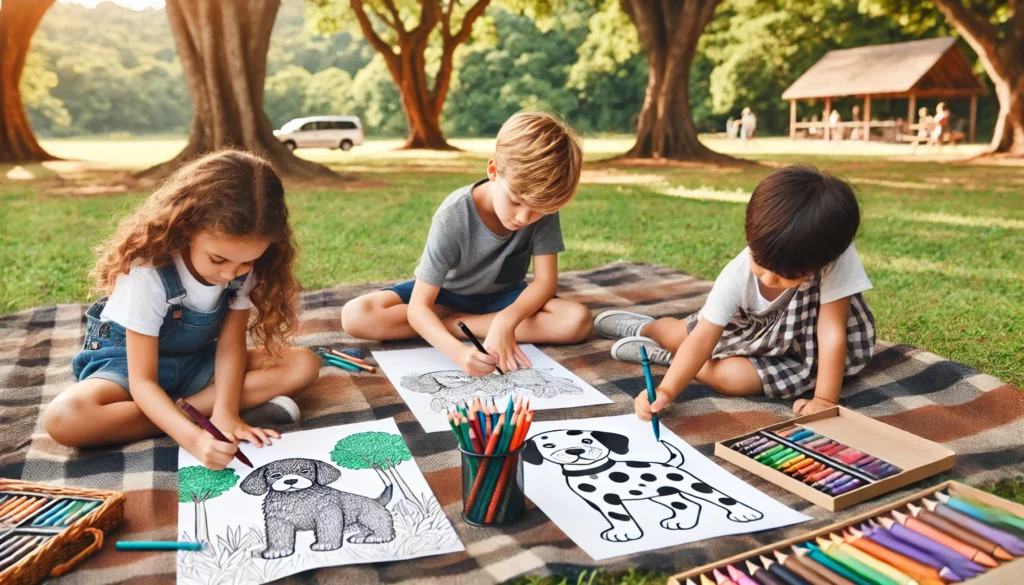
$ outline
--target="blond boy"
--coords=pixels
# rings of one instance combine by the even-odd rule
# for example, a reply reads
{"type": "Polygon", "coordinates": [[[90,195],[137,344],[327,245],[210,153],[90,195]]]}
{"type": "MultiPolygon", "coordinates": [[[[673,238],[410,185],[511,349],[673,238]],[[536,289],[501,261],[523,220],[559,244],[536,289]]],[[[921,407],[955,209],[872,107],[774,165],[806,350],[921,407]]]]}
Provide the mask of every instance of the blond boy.
{"type": "Polygon", "coordinates": [[[487,162],[487,177],[451,193],[436,211],[414,280],[351,300],[342,310],[342,327],[354,337],[377,340],[407,339],[420,336],[457,363],[462,370],[473,376],[484,376],[498,367],[505,371],[532,366],[517,343],[579,343],[588,337],[592,328],[591,312],[581,304],[555,297],[558,276],[557,255],[564,250],[558,212],[575,196],[582,165],[582,149],[578,133],[548,113],[521,111],[507,120],[498,133],[495,156],[487,162]],[[457,325],[461,320],[482,340],[487,353],[480,352],[460,340],[466,339],[457,325]],[[532,259],[535,279],[527,285],[525,278],[532,259]]]}

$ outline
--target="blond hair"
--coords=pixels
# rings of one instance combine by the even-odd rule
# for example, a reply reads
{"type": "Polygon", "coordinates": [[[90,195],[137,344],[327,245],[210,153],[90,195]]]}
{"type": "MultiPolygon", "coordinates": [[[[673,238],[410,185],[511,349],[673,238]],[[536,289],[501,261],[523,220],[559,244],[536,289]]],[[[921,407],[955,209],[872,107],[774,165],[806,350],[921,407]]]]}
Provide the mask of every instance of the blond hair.
{"type": "Polygon", "coordinates": [[[174,253],[183,251],[193,238],[204,231],[238,237],[267,239],[271,245],[254,263],[251,274],[257,280],[248,298],[257,312],[247,328],[257,342],[272,356],[278,356],[287,339],[297,326],[297,306],[299,283],[293,272],[297,252],[289,222],[284,190],[280,179],[269,162],[258,155],[238,150],[223,150],[204,155],[181,166],[128,217],[121,221],[114,235],[97,249],[98,261],[91,273],[95,290],[108,294],[112,293],[118,276],[127,273],[136,263],[158,267],[172,265],[174,253]]]}
{"type": "Polygon", "coordinates": [[[582,148],[580,136],[575,130],[551,114],[532,111],[520,111],[508,119],[498,131],[495,160],[498,175],[506,181],[511,195],[528,207],[544,213],[553,213],[568,204],[576,193],[582,166],[582,148]]]}

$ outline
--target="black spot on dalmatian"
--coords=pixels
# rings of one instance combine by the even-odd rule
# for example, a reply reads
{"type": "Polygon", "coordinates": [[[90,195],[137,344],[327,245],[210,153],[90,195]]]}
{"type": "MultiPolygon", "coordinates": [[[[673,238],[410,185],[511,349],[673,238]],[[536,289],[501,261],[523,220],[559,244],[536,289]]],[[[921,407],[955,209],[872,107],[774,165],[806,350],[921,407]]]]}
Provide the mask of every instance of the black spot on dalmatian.
{"type": "Polygon", "coordinates": [[[691,488],[696,491],[705,494],[709,494],[714,491],[712,487],[704,483],[699,482],[692,484],[691,488]]]}
{"type": "Polygon", "coordinates": [[[737,502],[733,499],[729,497],[723,497],[719,499],[719,502],[724,505],[731,506],[736,504],[737,502]]]}
{"type": "Polygon", "coordinates": [[[678,510],[683,510],[687,509],[687,505],[681,502],[674,502],[670,505],[674,508],[678,510]]]}
{"type": "Polygon", "coordinates": [[[609,474],[609,479],[614,482],[619,483],[624,483],[628,481],[630,476],[625,473],[619,472],[613,472],[609,474]]]}
{"type": "Polygon", "coordinates": [[[632,461],[627,461],[626,463],[627,467],[636,468],[649,468],[651,463],[646,462],[632,461]]]}
{"type": "Polygon", "coordinates": [[[674,473],[670,473],[666,476],[668,480],[675,481],[681,481],[685,478],[680,474],[674,473]]]}
{"type": "Polygon", "coordinates": [[[548,443],[543,445],[543,447],[547,449],[551,449],[555,447],[555,445],[550,443],[548,443]]]}
{"type": "Polygon", "coordinates": [[[646,484],[642,483],[638,484],[638,487],[647,487],[646,484]]]}
{"type": "Polygon", "coordinates": [[[631,495],[636,496],[640,496],[644,493],[640,490],[630,490],[629,493],[631,495]]]}
{"type": "Polygon", "coordinates": [[[614,494],[606,494],[603,499],[609,504],[614,505],[621,505],[621,499],[618,495],[614,494]]]}
{"type": "Polygon", "coordinates": [[[633,519],[628,515],[613,511],[608,513],[608,516],[616,520],[623,521],[630,521],[633,519]]]}
{"type": "Polygon", "coordinates": [[[570,430],[565,433],[570,436],[575,436],[583,434],[583,431],[577,430],[570,430]]]}
{"type": "Polygon", "coordinates": [[[541,440],[547,440],[548,438],[548,436],[543,436],[542,435],[541,440]]]}
{"type": "Polygon", "coordinates": [[[658,494],[664,496],[673,495],[681,492],[678,488],[669,486],[663,486],[658,488],[658,494]]]}
{"type": "Polygon", "coordinates": [[[598,476],[596,475],[590,475],[589,478],[593,480],[598,480],[598,476]]]}
{"type": "Polygon", "coordinates": [[[654,475],[649,473],[645,473],[641,475],[641,479],[642,479],[649,482],[653,482],[657,480],[657,477],[654,475]]]}
{"type": "Polygon", "coordinates": [[[581,491],[589,493],[596,491],[596,487],[590,484],[585,483],[581,483],[576,487],[581,491]]]}

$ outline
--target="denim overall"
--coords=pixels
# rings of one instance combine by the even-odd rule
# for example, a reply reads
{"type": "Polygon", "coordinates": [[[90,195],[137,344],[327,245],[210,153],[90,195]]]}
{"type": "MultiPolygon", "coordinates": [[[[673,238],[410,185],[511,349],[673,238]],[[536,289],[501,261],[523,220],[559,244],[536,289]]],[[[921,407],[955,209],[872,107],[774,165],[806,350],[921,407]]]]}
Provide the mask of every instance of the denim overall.
{"type": "MultiPolygon", "coordinates": [[[[185,291],[174,263],[158,269],[169,306],[159,332],[158,383],[172,399],[192,396],[206,387],[213,376],[217,341],[223,319],[248,274],[232,280],[222,294],[216,310],[209,312],[202,312],[183,305],[185,291]]],[[[113,381],[129,392],[128,367],[125,328],[113,321],[100,322],[100,316],[108,300],[103,296],[87,310],[87,328],[83,349],[73,357],[73,371],[79,381],[91,378],[99,378],[113,381]]]]}

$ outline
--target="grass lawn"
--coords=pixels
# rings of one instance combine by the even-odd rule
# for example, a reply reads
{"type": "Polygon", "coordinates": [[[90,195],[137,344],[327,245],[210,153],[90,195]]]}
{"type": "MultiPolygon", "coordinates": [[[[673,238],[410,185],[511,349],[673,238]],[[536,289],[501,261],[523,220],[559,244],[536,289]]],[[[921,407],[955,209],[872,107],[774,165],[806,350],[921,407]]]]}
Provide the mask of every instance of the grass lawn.
{"type": "MultiPolygon", "coordinates": [[[[764,165],[741,170],[677,166],[629,166],[601,161],[630,147],[630,138],[588,139],[585,175],[576,201],[562,213],[567,252],[559,260],[563,270],[585,269],[621,259],[664,264],[710,280],[743,248],[744,201],[758,181],[776,166],[805,161],[847,177],[858,186],[864,218],[856,245],[875,287],[866,297],[877,318],[880,339],[918,346],[996,376],[1021,388],[1024,384],[1024,210],[1024,168],[948,164],[979,149],[971,146],[927,156],[912,157],[909,147],[850,143],[833,145],[764,138],[745,151],[738,142],[713,141],[714,148],[761,161],[764,165]]],[[[361,187],[337,190],[295,188],[288,193],[301,252],[300,279],[310,290],[338,284],[408,278],[417,262],[434,208],[449,192],[481,176],[493,140],[454,140],[464,153],[392,152],[400,141],[374,141],[349,153],[323,150],[298,151],[302,155],[364,180],[361,187]]],[[[89,300],[86,276],[92,264],[92,250],[145,194],[69,195],[51,191],[52,180],[18,181],[1,178],[9,169],[0,167],[0,314],[44,304],[89,300]]],[[[164,139],[143,141],[91,140],[44,141],[53,154],[89,162],[61,162],[27,169],[43,178],[83,171],[92,178],[110,170],[141,168],[173,155],[184,141],[164,139]]],[[[519,583],[557,584],[662,583],[665,575],[639,572],[623,576],[590,573],[574,578],[520,579],[519,583]]],[[[1024,502],[1020,480],[994,486],[1001,493],[1024,502]]]]}

